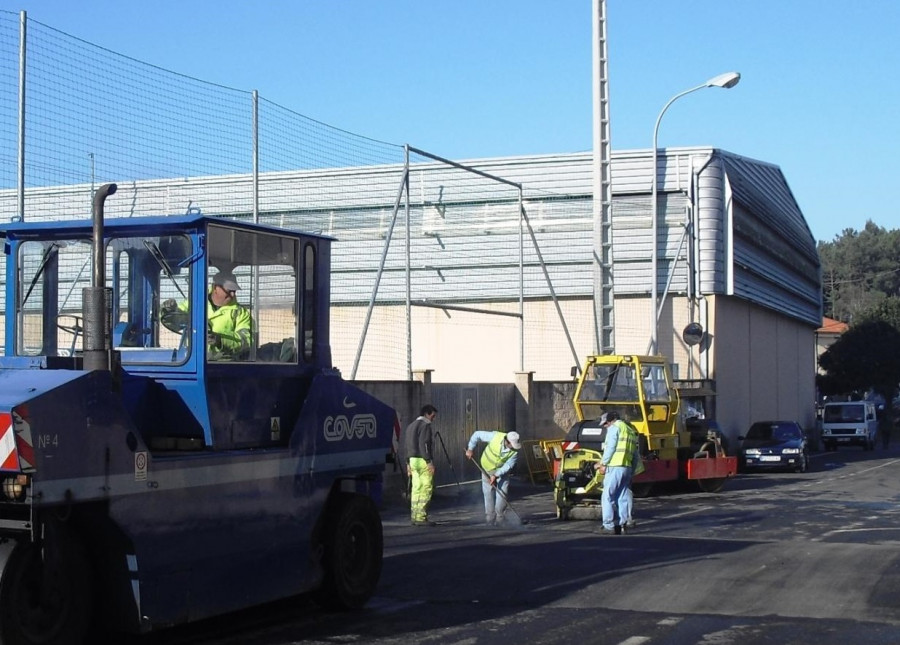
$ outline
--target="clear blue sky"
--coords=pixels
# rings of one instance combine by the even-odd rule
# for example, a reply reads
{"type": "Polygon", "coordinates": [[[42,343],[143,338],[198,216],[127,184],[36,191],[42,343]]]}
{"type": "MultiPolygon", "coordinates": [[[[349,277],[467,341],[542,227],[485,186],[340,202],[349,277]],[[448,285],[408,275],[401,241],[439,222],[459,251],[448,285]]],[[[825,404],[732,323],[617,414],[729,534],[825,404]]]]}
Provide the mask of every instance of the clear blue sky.
{"type": "MultiPolygon", "coordinates": [[[[272,0],[263,3],[244,0],[20,0],[3,2],[2,9],[28,11],[29,18],[128,56],[204,80],[244,90],[256,89],[267,99],[331,125],[380,140],[410,144],[451,159],[587,151],[592,148],[591,59],[591,0],[378,0],[272,0]]],[[[669,98],[720,73],[735,70],[742,74],[741,84],[730,90],[706,89],[680,99],[667,112],[660,129],[659,146],[709,145],[781,166],[816,239],[830,241],[846,228],[863,229],[867,218],[889,229],[900,227],[892,198],[898,175],[898,84],[893,76],[900,71],[900,1],[860,0],[850,3],[829,0],[608,0],[609,67],[613,149],[650,148],[656,116],[669,98]]]]}

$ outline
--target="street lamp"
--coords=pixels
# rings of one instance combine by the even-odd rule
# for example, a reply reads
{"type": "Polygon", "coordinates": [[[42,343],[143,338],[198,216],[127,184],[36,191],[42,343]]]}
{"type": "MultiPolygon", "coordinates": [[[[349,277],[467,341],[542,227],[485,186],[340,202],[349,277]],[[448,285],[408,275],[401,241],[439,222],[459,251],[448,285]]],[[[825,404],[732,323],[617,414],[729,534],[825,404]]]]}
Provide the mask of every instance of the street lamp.
{"type": "Polygon", "coordinates": [[[651,207],[651,230],[652,242],[651,265],[651,331],[650,354],[657,354],[658,320],[658,278],[657,274],[658,256],[658,210],[657,195],[658,187],[657,144],[659,127],[664,114],[671,105],[678,99],[693,92],[709,87],[732,88],[738,83],[741,77],[738,72],[729,72],[713,77],[704,83],[681,92],[672,97],[664,106],[658,116],[654,127],[652,149],[651,207]]]}

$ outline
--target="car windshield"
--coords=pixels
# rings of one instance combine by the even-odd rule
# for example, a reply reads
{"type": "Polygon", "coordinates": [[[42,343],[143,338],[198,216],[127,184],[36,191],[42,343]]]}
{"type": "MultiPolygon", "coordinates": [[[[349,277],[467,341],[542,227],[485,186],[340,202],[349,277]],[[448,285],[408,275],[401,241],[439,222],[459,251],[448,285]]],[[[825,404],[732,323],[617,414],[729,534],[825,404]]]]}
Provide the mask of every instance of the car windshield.
{"type": "Polygon", "coordinates": [[[847,405],[827,405],[824,410],[823,421],[827,423],[858,422],[865,420],[865,410],[863,404],[849,404],[847,405]]]}
{"type": "Polygon", "coordinates": [[[752,425],[747,434],[745,439],[762,440],[768,440],[773,439],[779,441],[785,441],[801,438],[801,431],[795,424],[771,423],[757,423],[752,425]]]}

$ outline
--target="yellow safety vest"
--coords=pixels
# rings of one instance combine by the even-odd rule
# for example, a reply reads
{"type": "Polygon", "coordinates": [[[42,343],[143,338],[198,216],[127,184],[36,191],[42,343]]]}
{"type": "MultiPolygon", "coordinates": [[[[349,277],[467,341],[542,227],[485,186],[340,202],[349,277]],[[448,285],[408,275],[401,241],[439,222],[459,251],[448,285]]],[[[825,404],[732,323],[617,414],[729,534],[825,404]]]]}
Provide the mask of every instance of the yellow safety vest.
{"type": "Polygon", "coordinates": [[[482,467],[485,471],[490,472],[499,468],[515,455],[517,451],[511,450],[507,450],[505,454],[501,454],[504,446],[504,441],[507,433],[495,432],[494,436],[485,448],[480,461],[482,467]]]}
{"type": "Polygon", "coordinates": [[[209,329],[220,336],[222,354],[231,355],[238,355],[249,350],[251,339],[252,319],[249,312],[242,306],[236,303],[227,304],[217,308],[207,298],[207,318],[209,329]]]}
{"type": "MultiPolygon", "coordinates": [[[[215,307],[208,296],[206,301],[208,330],[220,335],[220,348],[209,347],[209,357],[214,360],[227,356],[237,357],[248,352],[252,341],[252,318],[248,310],[236,302],[229,303],[219,307],[215,307]]],[[[181,301],[175,310],[161,310],[160,315],[161,322],[173,331],[177,331],[189,323],[189,306],[187,301],[181,301]]]]}
{"type": "Polygon", "coordinates": [[[615,423],[618,429],[618,434],[617,441],[613,456],[607,466],[623,466],[628,467],[632,466],[633,457],[638,445],[638,437],[636,432],[630,425],[618,420],[615,423]]]}

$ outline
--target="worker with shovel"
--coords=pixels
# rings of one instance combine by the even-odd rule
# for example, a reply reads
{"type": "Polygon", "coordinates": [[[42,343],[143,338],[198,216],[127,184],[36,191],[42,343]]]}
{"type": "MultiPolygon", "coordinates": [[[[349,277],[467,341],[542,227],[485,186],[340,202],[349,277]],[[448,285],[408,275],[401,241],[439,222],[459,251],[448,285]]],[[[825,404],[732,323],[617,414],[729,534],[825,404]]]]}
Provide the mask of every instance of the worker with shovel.
{"type": "Polygon", "coordinates": [[[517,432],[485,431],[475,431],[469,439],[465,457],[472,459],[481,472],[486,521],[487,525],[503,524],[508,504],[509,476],[516,464],[519,449],[521,449],[520,437],[517,432]],[[480,463],[473,460],[474,450],[480,441],[487,444],[480,458],[480,463]]]}

